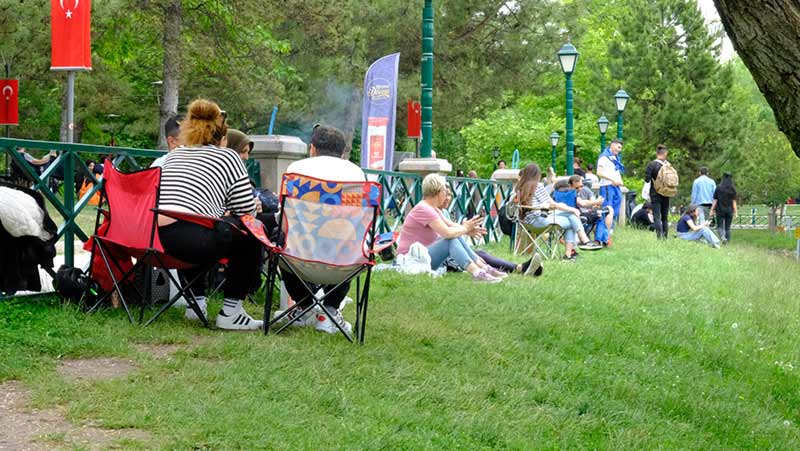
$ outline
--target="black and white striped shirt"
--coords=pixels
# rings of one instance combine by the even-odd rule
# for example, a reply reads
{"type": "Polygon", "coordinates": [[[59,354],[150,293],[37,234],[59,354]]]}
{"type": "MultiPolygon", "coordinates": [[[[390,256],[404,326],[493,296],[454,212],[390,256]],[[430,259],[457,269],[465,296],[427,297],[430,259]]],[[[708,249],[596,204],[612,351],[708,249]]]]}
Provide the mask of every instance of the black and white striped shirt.
{"type": "Polygon", "coordinates": [[[255,201],[245,166],[236,152],[230,149],[210,145],[194,147],[178,147],[167,154],[162,166],[159,205],[161,209],[183,211],[218,218],[228,211],[237,216],[255,213],[255,201]]]}

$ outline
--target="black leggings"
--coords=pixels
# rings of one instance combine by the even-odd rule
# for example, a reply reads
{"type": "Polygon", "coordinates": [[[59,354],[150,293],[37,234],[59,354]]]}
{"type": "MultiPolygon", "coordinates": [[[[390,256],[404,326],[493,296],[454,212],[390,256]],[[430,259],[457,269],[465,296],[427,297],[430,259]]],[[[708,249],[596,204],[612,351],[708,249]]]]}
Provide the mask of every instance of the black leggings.
{"type": "MultiPolygon", "coordinates": [[[[262,266],[263,247],[255,238],[235,231],[226,231],[224,226],[209,229],[196,224],[181,221],[159,228],[159,236],[166,253],[187,263],[199,264],[200,266],[179,270],[179,274],[188,282],[200,275],[191,293],[196,296],[204,295],[207,284],[205,276],[200,274],[204,266],[212,264],[223,258],[228,259],[223,290],[225,297],[231,299],[244,299],[248,293],[254,292],[260,284],[260,270],[262,266]]],[[[223,221],[245,230],[239,218],[227,217],[223,221]]]]}
{"type": "Polygon", "coordinates": [[[718,211],[716,215],[717,226],[719,238],[723,241],[730,241],[730,232],[733,214],[731,210],[731,212],[718,211]]]}
{"type": "Polygon", "coordinates": [[[670,198],[662,196],[656,193],[651,193],[651,204],[654,220],[654,227],[658,238],[667,238],[669,226],[668,220],[670,198]]]}
{"type": "Polygon", "coordinates": [[[511,273],[516,272],[517,265],[513,263],[491,255],[484,251],[480,250],[474,252],[481,258],[489,265],[493,267],[501,270],[507,273],[511,273]]]}

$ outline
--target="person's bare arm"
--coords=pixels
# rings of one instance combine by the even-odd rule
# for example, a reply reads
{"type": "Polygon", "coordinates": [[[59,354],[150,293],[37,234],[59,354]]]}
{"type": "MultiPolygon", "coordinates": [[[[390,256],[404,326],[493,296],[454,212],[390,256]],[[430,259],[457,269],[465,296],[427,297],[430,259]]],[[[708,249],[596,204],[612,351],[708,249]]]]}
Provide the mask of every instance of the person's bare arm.
{"type": "Polygon", "coordinates": [[[441,238],[450,239],[469,234],[477,228],[482,218],[480,217],[477,217],[464,221],[464,224],[460,225],[449,226],[441,217],[431,222],[429,225],[441,238]]]}

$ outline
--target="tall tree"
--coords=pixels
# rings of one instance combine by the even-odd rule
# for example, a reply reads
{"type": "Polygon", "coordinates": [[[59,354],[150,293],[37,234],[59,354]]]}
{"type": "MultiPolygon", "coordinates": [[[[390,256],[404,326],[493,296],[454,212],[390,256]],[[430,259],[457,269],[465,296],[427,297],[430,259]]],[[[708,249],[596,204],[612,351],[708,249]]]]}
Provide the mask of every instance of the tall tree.
{"type": "Polygon", "coordinates": [[[800,2],[781,0],[765,0],[754,2],[731,0],[715,0],[716,6],[727,34],[731,39],[735,49],[747,67],[775,113],[780,129],[786,134],[796,155],[800,157],[800,98],[797,94],[800,90],[800,2]]]}

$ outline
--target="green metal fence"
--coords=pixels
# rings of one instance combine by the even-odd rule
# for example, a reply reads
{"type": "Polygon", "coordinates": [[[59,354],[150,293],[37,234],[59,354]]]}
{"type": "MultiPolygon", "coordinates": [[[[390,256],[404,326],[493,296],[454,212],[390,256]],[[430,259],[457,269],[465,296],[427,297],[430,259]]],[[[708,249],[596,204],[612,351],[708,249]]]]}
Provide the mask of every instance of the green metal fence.
{"type": "MultiPolygon", "coordinates": [[[[53,142],[0,138],[0,151],[4,156],[9,170],[4,174],[4,178],[24,179],[26,184],[41,192],[45,198],[63,218],[63,222],[59,225],[58,236],[64,240],[64,253],[65,265],[74,266],[74,238],[86,241],[93,230],[83,230],[77,222],[78,215],[86,208],[92,196],[100,190],[103,184],[102,178],[96,178],[86,166],[85,159],[99,160],[110,158],[115,166],[134,170],[149,166],[152,160],[164,154],[164,151],[53,142]],[[43,151],[53,151],[58,155],[42,168],[36,167],[27,161],[20,149],[37,152],[43,151]],[[77,196],[76,178],[86,177],[93,185],[82,197],[77,196]]],[[[58,218],[52,218],[58,223],[58,218]]]]}
{"type": "MultiPolygon", "coordinates": [[[[90,172],[85,162],[88,159],[99,162],[109,158],[114,166],[126,170],[138,170],[149,166],[153,159],[164,155],[166,151],[16,139],[0,138],[0,153],[3,157],[3,178],[23,183],[40,192],[62,219],[58,229],[58,236],[64,243],[64,264],[74,267],[75,255],[74,243],[76,238],[85,242],[94,230],[86,230],[94,225],[82,227],[77,220],[81,212],[87,208],[90,200],[103,186],[103,180],[90,172]],[[57,156],[44,165],[32,165],[21,152],[23,148],[32,153],[53,152],[57,156]],[[91,187],[81,196],[76,181],[84,178],[91,183],[91,187]]],[[[498,211],[511,194],[513,187],[511,183],[479,179],[447,177],[447,182],[453,192],[453,199],[448,208],[451,218],[457,222],[475,215],[485,216],[484,225],[488,231],[483,241],[498,241],[502,235],[499,226],[498,211]]],[[[379,182],[383,186],[384,195],[377,226],[381,232],[399,230],[406,216],[416,204],[422,200],[422,176],[399,172],[366,170],[370,178],[379,182]]],[[[253,180],[260,180],[260,166],[254,162],[248,165],[248,172],[253,180]]],[[[53,217],[54,222],[59,223],[59,217],[53,217]]]]}
{"type": "MultiPolygon", "coordinates": [[[[447,182],[453,193],[453,199],[447,209],[455,223],[476,215],[484,216],[484,225],[489,231],[484,238],[484,242],[499,241],[503,234],[500,230],[498,212],[512,193],[513,183],[491,180],[455,177],[446,177],[447,182]]],[[[384,197],[377,226],[381,232],[394,231],[399,229],[406,216],[417,203],[422,200],[422,177],[414,174],[387,171],[365,170],[367,174],[378,181],[383,187],[384,197]]]]}

